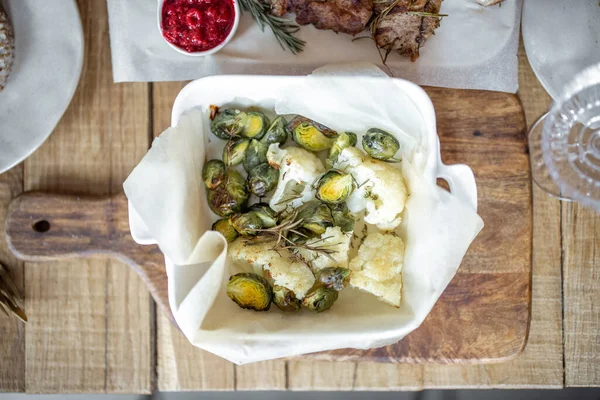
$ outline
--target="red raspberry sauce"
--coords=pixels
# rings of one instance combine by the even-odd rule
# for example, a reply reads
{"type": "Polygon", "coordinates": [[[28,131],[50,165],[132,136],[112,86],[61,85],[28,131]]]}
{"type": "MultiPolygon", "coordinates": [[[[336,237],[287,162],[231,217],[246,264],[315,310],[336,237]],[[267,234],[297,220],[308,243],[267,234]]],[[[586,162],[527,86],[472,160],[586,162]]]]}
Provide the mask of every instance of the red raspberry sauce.
{"type": "Polygon", "coordinates": [[[234,23],[235,12],[232,0],[164,0],[162,12],[162,33],[166,40],[172,44],[188,52],[199,52],[211,49],[222,43],[230,33],[234,23]]]}

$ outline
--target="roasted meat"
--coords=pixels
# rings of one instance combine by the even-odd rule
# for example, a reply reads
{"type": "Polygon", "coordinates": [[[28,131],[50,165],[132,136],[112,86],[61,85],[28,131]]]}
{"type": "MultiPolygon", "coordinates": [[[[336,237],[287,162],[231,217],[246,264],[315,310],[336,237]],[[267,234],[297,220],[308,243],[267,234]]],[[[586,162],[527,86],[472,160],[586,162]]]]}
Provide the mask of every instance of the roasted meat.
{"type": "Polygon", "coordinates": [[[301,25],[313,24],[318,29],[331,30],[338,32],[354,35],[363,31],[366,27],[373,13],[373,0],[271,0],[271,12],[276,15],[280,16],[288,12],[296,12],[296,22],[301,25]]]}
{"type": "MultiPolygon", "coordinates": [[[[385,16],[381,16],[378,21],[378,27],[375,33],[375,38],[377,46],[386,51],[391,50],[397,51],[399,54],[410,57],[413,62],[419,57],[419,49],[424,45],[426,41],[440,25],[439,18],[419,15],[413,13],[424,13],[439,14],[441,6],[442,0],[400,0],[396,6],[385,16]]],[[[391,0],[387,3],[378,3],[375,12],[378,16],[389,5],[393,2],[391,0]]]]}

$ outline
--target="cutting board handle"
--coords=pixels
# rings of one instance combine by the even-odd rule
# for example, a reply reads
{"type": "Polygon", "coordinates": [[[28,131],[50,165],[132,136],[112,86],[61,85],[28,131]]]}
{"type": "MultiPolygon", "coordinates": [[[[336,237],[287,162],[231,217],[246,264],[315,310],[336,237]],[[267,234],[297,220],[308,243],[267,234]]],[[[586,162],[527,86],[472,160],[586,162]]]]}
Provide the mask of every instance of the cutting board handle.
{"type": "MultiPolygon", "coordinates": [[[[120,256],[120,252],[128,246],[128,227],[118,226],[123,221],[127,221],[126,199],[123,195],[98,197],[84,197],[31,192],[24,194],[13,200],[8,209],[5,228],[7,242],[12,252],[20,259],[26,261],[46,261],[91,256],[102,254],[120,256]]],[[[125,251],[124,257],[131,252],[125,251]]]]}
{"type": "Polygon", "coordinates": [[[12,201],[7,212],[5,227],[6,240],[10,249],[20,260],[34,262],[52,261],[104,255],[124,261],[136,270],[161,308],[172,318],[168,305],[167,290],[167,278],[162,254],[157,246],[141,246],[134,242],[129,231],[127,201],[124,194],[103,197],[61,195],[35,192],[29,192],[21,195],[12,201]]]}

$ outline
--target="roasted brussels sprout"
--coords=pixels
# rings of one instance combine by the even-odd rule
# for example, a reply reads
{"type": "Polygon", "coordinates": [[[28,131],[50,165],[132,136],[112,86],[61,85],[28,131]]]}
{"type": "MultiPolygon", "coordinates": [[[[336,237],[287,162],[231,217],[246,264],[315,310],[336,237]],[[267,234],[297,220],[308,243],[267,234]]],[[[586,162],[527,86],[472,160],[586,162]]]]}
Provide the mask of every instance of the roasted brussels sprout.
{"type": "Polygon", "coordinates": [[[222,217],[226,217],[234,213],[240,212],[244,206],[249,196],[246,186],[246,182],[240,173],[234,170],[228,170],[227,177],[225,184],[217,187],[216,189],[208,191],[207,196],[209,206],[214,213],[222,217]]]}
{"type": "Polygon", "coordinates": [[[256,212],[249,212],[241,214],[235,214],[230,218],[232,224],[234,228],[240,235],[247,236],[252,235],[252,236],[257,234],[259,230],[263,228],[262,220],[256,212]]]}
{"type": "Polygon", "coordinates": [[[202,178],[205,184],[208,189],[214,189],[223,183],[226,179],[227,173],[225,164],[219,160],[214,159],[205,163],[202,172],[202,178]]]}
{"type": "Polygon", "coordinates": [[[212,226],[212,230],[216,231],[220,233],[225,237],[228,242],[234,241],[238,237],[238,232],[234,228],[229,218],[224,218],[215,222],[212,226]]]}
{"type": "Polygon", "coordinates": [[[335,226],[339,226],[344,233],[349,232],[354,230],[355,220],[354,216],[350,212],[345,202],[341,202],[343,203],[329,205],[335,226]]]}
{"type": "Polygon", "coordinates": [[[239,164],[243,162],[249,146],[250,141],[246,139],[238,138],[239,139],[230,140],[225,146],[223,150],[222,157],[223,161],[226,166],[234,166],[239,164]]]}
{"type": "Polygon", "coordinates": [[[350,279],[350,270],[346,268],[336,267],[328,267],[322,269],[319,271],[318,280],[323,286],[339,291],[343,290],[347,285],[350,279]]]}
{"type": "Polygon", "coordinates": [[[246,112],[246,117],[244,125],[242,130],[241,135],[247,138],[254,139],[260,139],[264,134],[267,130],[269,126],[269,120],[263,113],[255,111],[246,112]]]}
{"type": "Polygon", "coordinates": [[[259,275],[252,273],[239,273],[230,277],[227,286],[227,296],[235,302],[239,307],[246,309],[251,309],[257,311],[267,311],[270,307],[271,302],[273,298],[273,291],[268,281],[259,275]]]}
{"type": "Polygon", "coordinates": [[[304,306],[313,311],[320,312],[330,309],[338,297],[338,291],[322,286],[317,286],[309,291],[305,297],[302,302],[303,306],[304,306]]]}
{"type": "Polygon", "coordinates": [[[327,168],[332,168],[337,159],[340,154],[345,148],[355,146],[357,142],[357,134],[350,132],[341,132],[335,140],[331,148],[330,148],[328,157],[326,161],[327,168]]]}
{"type": "Polygon", "coordinates": [[[352,175],[338,170],[330,170],[321,177],[318,182],[317,185],[316,197],[322,201],[331,204],[337,204],[345,201],[355,188],[355,182],[352,175]]]}
{"type": "Polygon", "coordinates": [[[266,203],[256,203],[249,208],[249,212],[254,212],[258,215],[262,222],[263,228],[271,228],[277,225],[277,218],[278,216],[276,212],[270,208],[270,206],[266,203]]]}
{"type": "Polygon", "coordinates": [[[246,113],[236,109],[220,109],[212,120],[211,123],[211,130],[216,137],[225,140],[229,140],[241,134],[245,126],[247,118],[247,114],[246,113]]]}
{"type": "Polygon", "coordinates": [[[311,233],[315,235],[321,235],[326,231],[327,227],[333,226],[333,219],[330,210],[327,205],[316,201],[310,201],[299,208],[297,220],[302,220],[301,227],[303,231],[309,231],[306,233],[311,233]]]}
{"type": "Polygon", "coordinates": [[[378,128],[371,128],[363,135],[362,144],[365,151],[373,158],[383,160],[388,160],[396,154],[400,148],[400,144],[396,138],[391,134],[378,128]]]}
{"type": "Polygon", "coordinates": [[[243,161],[243,165],[246,172],[250,172],[253,168],[259,165],[267,162],[267,156],[268,147],[257,140],[253,139],[250,142],[245,152],[245,157],[243,161]]]}
{"type": "Polygon", "coordinates": [[[284,287],[275,285],[273,288],[273,302],[277,307],[283,311],[293,312],[301,309],[302,304],[301,300],[297,299],[294,292],[284,287]]]}
{"type": "Polygon", "coordinates": [[[288,127],[292,133],[292,139],[299,145],[310,151],[316,152],[328,149],[332,146],[337,136],[337,133],[322,125],[308,119],[304,117],[298,116],[291,121],[288,125],[288,127]]]}
{"type": "Polygon", "coordinates": [[[278,182],[279,172],[267,163],[263,163],[253,168],[248,175],[248,187],[251,193],[259,197],[264,197],[269,192],[275,188],[278,182]]]}
{"type": "Polygon", "coordinates": [[[278,143],[282,145],[287,141],[288,136],[287,121],[283,117],[279,116],[272,122],[269,128],[265,134],[260,141],[268,147],[269,145],[274,143],[278,143]]]}

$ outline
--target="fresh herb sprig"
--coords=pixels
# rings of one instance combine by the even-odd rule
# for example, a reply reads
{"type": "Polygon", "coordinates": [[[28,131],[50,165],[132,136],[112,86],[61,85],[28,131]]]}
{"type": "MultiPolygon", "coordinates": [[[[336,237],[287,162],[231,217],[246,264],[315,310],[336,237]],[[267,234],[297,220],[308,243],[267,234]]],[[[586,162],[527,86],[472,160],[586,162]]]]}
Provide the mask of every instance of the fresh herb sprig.
{"type": "Polygon", "coordinates": [[[242,10],[250,13],[263,32],[266,25],[270,27],[276,39],[283,49],[288,48],[293,54],[297,54],[303,51],[306,42],[294,36],[301,28],[291,20],[275,16],[270,13],[270,6],[258,0],[239,0],[242,10]]]}

